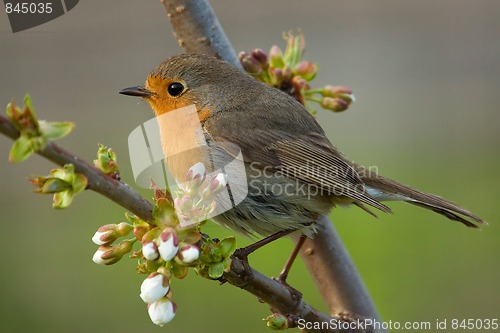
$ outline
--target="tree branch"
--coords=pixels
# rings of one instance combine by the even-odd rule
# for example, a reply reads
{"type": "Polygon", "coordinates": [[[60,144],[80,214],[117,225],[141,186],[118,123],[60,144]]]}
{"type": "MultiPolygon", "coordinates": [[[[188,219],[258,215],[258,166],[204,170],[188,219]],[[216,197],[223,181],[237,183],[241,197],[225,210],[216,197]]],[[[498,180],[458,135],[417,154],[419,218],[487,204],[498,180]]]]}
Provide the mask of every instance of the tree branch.
{"type": "MultiPolygon", "coordinates": [[[[348,253],[327,216],[323,216],[317,222],[318,231],[313,240],[308,239],[302,248],[301,255],[316,284],[318,289],[329,309],[332,316],[341,313],[349,313],[380,321],[380,318],[365,286],[362,281],[348,253]]],[[[165,7],[176,38],[185,51],[215,55],[241,69],[241,66],[234,51],[207,0],[161,0],[165,7]]]]}
{"type": "Polygon", "coordinates": [[[173,28],[173,33],[179,44],[187,53],[201,53],[213,55],[230,63],[235,67],[242,68],[237,56],[234,51],[210,5],[205,1],[187,0],[177,1],[161,0],[167,11],[167,15],[173,28]]]}
{"type": "MultiPolygon", "coordinates": [[[[85,175],[88,180],[87,188],[92,190],[106,197],[135,214],[144,220],[152,221],[152,211],[153,207],[151,203],[127,185],[112,178],[102,172],[98,169],[65,150],[53,142],[49,141],[47,145],[37,153],[56,164],[62,166],[69,163],[73,164],[76,172],[85,175]]],[[[0,115],[0,132],[14,140],[19,137],[19,133],[5,116],[0,115]]]]}

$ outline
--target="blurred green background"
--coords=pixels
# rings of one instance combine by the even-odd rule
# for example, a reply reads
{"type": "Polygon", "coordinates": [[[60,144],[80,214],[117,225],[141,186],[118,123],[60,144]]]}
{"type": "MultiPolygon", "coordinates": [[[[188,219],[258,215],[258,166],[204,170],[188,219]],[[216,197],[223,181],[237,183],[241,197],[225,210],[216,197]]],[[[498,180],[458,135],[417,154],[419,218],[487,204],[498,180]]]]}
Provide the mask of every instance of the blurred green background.
{"type": "MultiPolygon", "coordinates": [[[[335,209],[331,215],[380,312],[386,321],[435,321],[439,319],[500,318],[500,226],[495,214],[499,204],[500,72],[500,2],[495,0],[347,1],[212,1],[212,5],[236,50],[267,49],[273,44],[283,45],[282,31],[301,28],[307,38],[307,58],[320,64],[321,71],[314,83],[318,87],[329,83],[346,85],[354,90],[358,101],[344,114],[320,112],[319,119],[333,143],[358,163],[376,166],[382,174],[460,203],[491,223],[478,232],[421,209],[401,203],[390,204],[396,214],[380,216],[379,221],[357,209],[335,209]]],[[[34,174],[47,174],[53,165],[36,156],[19,165],[10,165],[6,159],[12,142],[0,136],[0,208],[2,234],[0,267],[0,332],[252,332],[268,330],[260,319],[268,315],[268,308],[240,289],[197,278],[192,272],[186,280],[173,282],[174,297],[178,307],[177,318],[163,329],[151,324],[138,290],[143,278],[135,273],[133,260],[124,260],[112,267],[101,267],[90,261],[96,246],[89,240],[100,225],[122,221],[124,210],[94,193],[81,194],[70,208],[64,211],[51,210],[51,197],[32,194],[27,177],[34,174]]],[[[13,97],[20,103],[25,93],[31,92],[36,110],[42,119],[76,121],[77,129],[60,143],[86,160],[93,160],[99,142],[110,146],[118,153],[123,181],[133,184],[128,158],[127,137],[131,130],[153,116],[146,104],[117,94],[119,89],[142,83],[150,70],[168,56],[181,52],[171,33],[164,9],[158,1],[108,1],[86,0],[56,20],[22,33],[11,33],[6,14],[0,12],[0,102],[6,105],[13,97]]],[[[269,276],[277,275],[292,246],[286,238],[252,255],[251,264],[269,276]]],[[[289,281],[315,306],[324,310],[321,299],[301,262],[294,266],[289,281]]],[[[204,231],[215,237],[232,233],[211,224],[204,231]]],[[[248,244],[248,240],[238,238],[239,245],[248,244]]]]}

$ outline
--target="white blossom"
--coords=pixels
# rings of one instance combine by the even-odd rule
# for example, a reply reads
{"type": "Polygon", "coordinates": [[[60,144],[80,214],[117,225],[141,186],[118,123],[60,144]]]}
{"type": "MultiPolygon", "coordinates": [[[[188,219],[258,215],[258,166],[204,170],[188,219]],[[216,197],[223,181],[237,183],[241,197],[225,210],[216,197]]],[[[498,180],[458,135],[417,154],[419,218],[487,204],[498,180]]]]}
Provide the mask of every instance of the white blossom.
{"type": "Polygon", "coordinates": [[[153,273],[144,280],[142,284],[140,289],[141,291],[140,296],[145,303],[151,303],[156,301],[164,297],[168,292],[170,288],[167,277],[161,274],[153,273]]]}
{"type": "Polygon", "coordinates": [[[158,249],[160,255],[163,260],[168,261],[172,260],[178,252],[178,240],[176,235],[175,230],[171,229],[172,230],[163,231],[160,237],[160,243],[158,249]]]}
{"type": "Polygon", "coordinates": [[[159,256],[158,249],[155,243],[153,242],[148,242],[142,245],[142,252],[144,256],[147,260],[156,260],[159,256]]]}
{"type": "Polygon", "coordinates": [[[163,298],[159,300],[148,305],[148,311],[150,318],[154,324],[162,327],[169,322],[175,317],[176,307],[175,303],[171,302],[168,298],[163,298]]]}
{"type": "Polygon", "coordinates": [[[185,263],[191,263],[199,258],[199,250],[197,246],[193,245],[188,245],[183,247],[182,247],[179,252],[181,260],[185,263]]]}

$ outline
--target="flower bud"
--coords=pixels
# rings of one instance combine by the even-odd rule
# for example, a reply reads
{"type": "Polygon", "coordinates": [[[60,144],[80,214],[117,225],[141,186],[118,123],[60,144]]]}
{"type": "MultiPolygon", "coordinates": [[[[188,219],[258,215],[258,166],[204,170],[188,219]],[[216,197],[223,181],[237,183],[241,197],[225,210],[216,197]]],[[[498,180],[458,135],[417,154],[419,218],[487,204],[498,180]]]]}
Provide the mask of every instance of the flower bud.
{"type": "Polygon", "coordinates": [[[307,81],[303,78],[299,76],[295,76],[292,80],[292,83],[295,89],[299,92],[307,86],[307,81]]]}
{"type": "Polygon", "coordinates": [[[263,69],[267,69],[269,66],[268,58],[266,53],[261,49],[254,49],[252,52],[252,56],[258,61],[263,69]]]}
{"type": "Polygon", "coordinates": [[[322,94],[326,97],[336,97],[340,94],[352,94],[352,90],[349,89],[349,88],[342,86],[336,86],[326,85],[322,90],[322,94]]]}
{"type": "Polygon", "coordinates": [[[350,104],[355,101],[355,97],[351,89],[348,88],[343,86],[336,86],[326,85],[322,90],[322,95],[326,97],[336,97],[344,100],[349,104],[350,104]]]}
{"type": "Polygon", "coordinates": [[[201,180],[200,183],[204,180],[206,172],[206,169],[204,164],[200,162],[198,162],[190,168],[189,169],[186,176],[186,180],[189,181],[194,180],[192,179],[198,178],[201,180]]]}
{"type": "Polygon", "coordinates": [[[283,58],[283,53],[281,49],[277,46],[273,45],[270,50],[269,55],[269,62],[272,67],[279,68],[283,68],[285,65],[283,58]]]}
{"type": "Polygon", "coordinates": [[[145,259],[146,258],[148,260],[154,260],[158,259],[159,256],[158,249],[157,245],[153,242],[146,242],[148,243],[144,243],[142,247],[142,253],[145,259]]]}
{"type": "Polygon", "coordinates": [[[118,172],[118,169],[116,161],[116,155],[112,149],[105,146],[99,143],[99,148],[97,154],[97,158],[94,162],[95,167],[99,169],[103,172],[109,175],[118,172]]]}
{"type": "Polygon", "coordinates": [[[289,328],[288,318],[285,316],[281,314],[277,313],[273,313],[273,314],[262,320],[266,321],[266,323],[268,327],[274,330],[284,330],[289,328]]]}
{"type": "Polygon", "coordinates": [[[245,71],[255,76],[259,76],[262,72],[262,67],[261,65],[254,57],[250,56],[246,56],[242,58],[241,57],[240,61],[245,71]]]}
{"type": "Polygon", "coordinates": [[[97,231],[92,238],[92,240],[95,244],[100,245],[110,244],[120,237],[125,236],[133,229],[133,226],[125,222],[122,222],[118,224],[108,224],[100,227],[97,231]]]}
{"type": "Polygon", "coordinates": [[[112,262],[114,259],[111,258],[105,259],[102,257],[103,255],[104,254],[110,250],[110,247],[102,246],[100,246],[96,252],[94,254],[92,260],[97,264],[104,265],[108,265],[113,263],[117,261],[112,262]]]}
{"type": "Polygon", "coordinates": [[[179,252],[179,258],[185,263],[191,263],[198,259],[199,255],[199,249],[196,245],[186,244],[188,245],[181,246],[179,252]]]}
{"type": "Polygon", "coordinates": [[[323,108],[331,110],[335,112],[339,112],[343,111],[347,109],[349,104],[344,100],[339,98],[324,97],[321,101],[321,105],[323,108]]]}
{"type": "Polygon", "coordinates": [[[93,257],[93,261],[98,264],[110,265],[115,263],[119,261],[125,254],[131,251],[134,243],[135,239],[133,240],[125,240],[120,243],[116,245],[110,246],[100,246],[98,250],[95,253],[93,257]]]}
{"type": "Polygon", "coordinates": [[[138,240],[142,240],[142,239],[144,236],[149,230],[149,226],[140,225],[134,227],[133,232],[134,237],[138,240]]]}
{"type": "Polygon", "coordinates": [[[217,175],[213,176],[212,177],[208,186],[203,191],[201,195],[202,199],[202,200],[207,201],[211,199],[222,191],[227,185],[227,175],[223,173],[218,173],[217,175]]]}
{"type": "Polygon", "coordinates": [[[156,227],[154,227],[154,228],[146,232],[145,232],[140,241],[141,242],[144,244],[151,241],[156,241],[159,236],[161,233],[161,232],[160,228],[156,227]]]}
{"type": "Polygon", "coordinates": [[[293,73],[300,76],[306,80],[307,81],[311,81],[316,75],[318,71],[318,66],[309,61],[305,60],[304,60],[297,64],[293,70],[293,73]]]}
{"type": "Polygon", "coordinates": [[[160,255],[163,260],[168,261],[172,260],[177,253],[178,249],[178,240],[177,235],[174,229],[168,228],[161,233],[160,238],[160,243],[158,249],[160,255]]]}
{"type": "Polygon", "coordinates": [[[155,272],[149,275],[143,282],[140,289],[141,291],[140,296],[144,302],[149,303],[156,302],[162,298],[168,293],[170,288],[167,277],[161,274],[155,272]]]}
{"type": "Polygon", "coordinates": [[[174,200],[174,205],[176,209],[182,212],[186,212],[192,209],[193,207],[193,201],[189,195],[184,195],[184,196],[179,198],[179,197],[174,200]]]}
{"type": "Polygon", "coordinates": [[[175,303],[171,302],[168,298],[163,298],[159,300],[148,305],[148,311],[150,318],[154,324],[158,325],[158,326],[162,327],[169,322],[175,317],[176,307],[175,303]]]}

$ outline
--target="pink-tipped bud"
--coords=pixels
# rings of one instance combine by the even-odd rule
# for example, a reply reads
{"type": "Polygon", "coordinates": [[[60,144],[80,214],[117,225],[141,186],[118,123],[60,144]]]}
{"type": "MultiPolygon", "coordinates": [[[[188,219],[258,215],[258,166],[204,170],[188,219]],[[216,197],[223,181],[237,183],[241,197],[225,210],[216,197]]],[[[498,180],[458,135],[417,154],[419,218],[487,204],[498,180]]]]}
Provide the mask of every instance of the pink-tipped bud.
{"type": "Polygon", "coordinates": [[[196,245],[186,244],[188,245],[181,246],[179,250],[179,258],[185,263],[191,263],[198,259],[199,255],[199,249],[196,245]]]}
{"type": "Polygon", "coordinates": [[[140,241],[149,230],[149,226],[139,225],[141,226],[138,226],[134,227],[133,232],[134,237],[138,240],[140,241]]]}
{"type": "Polygon", "coordinates": [[[335,112],[339,112],[343,111],[347,109],[349,105],[345,100],[338,98],[324,97],[321,101],[321,105],[323,108],[331,110],[335,112]]]}
{"type": "Polygon", "coordinates": [[[347,88],[343,86],[336,86],[326,85],[322,90],[322,94],[326,97],[339,98],[346,101],[349,105],[350,104],[355,101],[355,97],[351,89],[347,88]]]}
{"type": "Polygon", "coordinates": [[[140,289],[141,291],[140,296],[145,303],[151,303],[159,300],[165,296],[169,292],[170,288],[167,277],[161,274],[155,272],[149,275],[143,282],[140,289]]]}
{"type": "Polygon", "coordinates": [[[293,73],[300,76],[307,81],[311,81],[316,75],[318,71],[318,66],[309,61],[305,60],[303,60],[297,64],[293,70],[293,73]]]}
{"type": "Polygon", "coordinates": [[[261,74],[262,74],[262,67],[260,63],[253,56],[249,55],[239,59],[245,71],[253,75],[257,76],[261,74]]]}
{"type": "Polygon", "coordinates": [[[158,248],[159,253],[162,259],[166,261],[170,261],[174,258],[178,251],[178,240],[177,235],[174,229],[168,228],[161,233],[160,238],[160,242],[158,248]]]}
{"type": "Polygon", "coordinates": [[[267,69],[269,66],[268,57],[266,53],[261,49],[254,49],[252,52],[252,56],[258,61],[263,69],[267,69]]]}
{"type": "Polygon", "coordinates": [[[177,198],[175,199],[180,199],[175,201],[174,200],[175,206],[178,210],[185,212],[191,210],[193,207],[193,201],[189,195],[185,195],[181,198],[177,198]]]}
{"type": "Polygon", "coordinates": [[[110,244],[120,237],[128,235],[133,228],[133,226],[125,222],[122,222],[118,224],[108,224],[103,226],[99,228],[92,238],[93,242],[98,245],[105,245],[110,244]]]}
{"type": "Polygon", "coordinates": [[[189,181],[196,179],[199,180],[199,184],[200,183],[205,179],[206,169],[204,164],[200,162],[194,164],[188,171],[186,176],[186,180],[189,181]]]}
{"type": "Polygon", "coordinates": [[[217,175],[213,176],[212,177],[210,181],[209,186],[203,191],[202,196],[202,200],[208,201],[221,192],[227,185],[227,175],[223,173],[218,173],[217,175]]]}
{"type": "Polygon", "coordinates": [[[294,87],[297,91],[301,91],[303,89],[307,86],[307,81],[303,78],[299,76],[295,76],[292,80],[292,83],[294,87]]]}
{"type": "Polygon", "coordinates": [[[94,254],[92,260],[97,264],[104,265],[108,265],[113,263],[117,261],[111,262],[115,259],[112,258],[104,259],[103,256],[105,254],[112,249],[109,247],[104,246],[100,246],[96,252],[94,254]]]}
{"type": "Polygon", "coordinates": [[[352,90],[346,87],[342,86],[336,86],[326,85],[323,89],[323,91],[322,92],[325,97],[335,97],[339,95],[340,94],[352,94],[352,90]]]}
{"type": "Polygon", "coordinates": [[[148,313],[152,322],[157,325],[161,327],[168,323],[175,317],[176,309],[176,305],[171,301],[167,298],[163,298],[159,300],[148,305],[148,313]]]}
{"type": "Polygon", "coordinates": [[[145,259],[146,258],[148,260],[154,260],[158,259],[159,255],[158,248],[156,244],[157,243],[151,242],[146,242],[148,243],[144,243],[142,247],[142,253],[145,259]]]}

